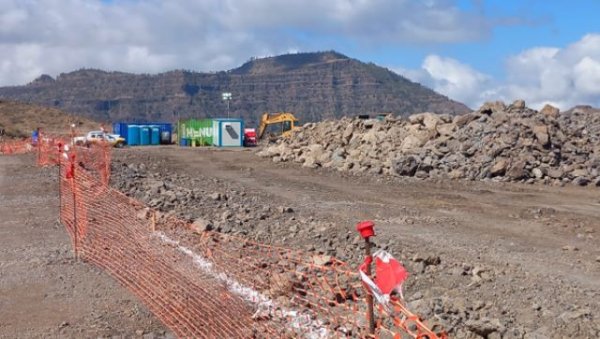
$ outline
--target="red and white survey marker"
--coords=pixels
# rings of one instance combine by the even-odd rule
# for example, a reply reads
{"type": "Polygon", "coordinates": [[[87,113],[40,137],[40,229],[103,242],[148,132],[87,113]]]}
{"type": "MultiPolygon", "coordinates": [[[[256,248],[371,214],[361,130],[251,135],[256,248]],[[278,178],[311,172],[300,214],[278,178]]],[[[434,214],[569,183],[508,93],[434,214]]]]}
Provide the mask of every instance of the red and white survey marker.
{"type": "Polygon", "coordinates": [[[408,278],[408,273],[401,263],[396,260],[391,254],[383,250],[377,250],[371,257],[367,257],[363,263],[359,268],[360,275],[363,282],[371,292],[371,293],[379,303],[387,307],[390,300],[390,294],[395,290],[403,300],[402,286],[403,282],[408,278]],[[366,273],[366,269],[372,262],[375,257],[375,277],[374,282],[366,273]]]}

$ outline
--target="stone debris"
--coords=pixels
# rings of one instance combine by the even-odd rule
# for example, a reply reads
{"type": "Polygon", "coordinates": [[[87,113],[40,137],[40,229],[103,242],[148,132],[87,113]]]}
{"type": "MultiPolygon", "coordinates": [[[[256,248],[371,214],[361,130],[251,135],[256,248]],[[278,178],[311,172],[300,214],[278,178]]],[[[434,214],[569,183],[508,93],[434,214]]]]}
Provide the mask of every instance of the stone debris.
{"type": "Polygon", "coordinates": [[[406,119],[387,116],[383,121],[348,118],[306,124],[293,138],[281,139],[278,143],[264,148],[257,155],[270,158],[275,162],[294,162],[308,168],[326,168],[358,174],[368,174],[438,179],[490,180],[508,182],[537,183],[555,185],[600,186],[600,114],[592,112],[575,110],[561,114],[557,108],[547,105],[540,112],[526,107],[524,101],[518,100],[508,106],[501,102],[486,103],[478,110],[467,114],[456,116],[426,112],[412,115],[406,119]]]}
{"type": "MultiPolygon", "coordinates": [[[[432,252],[424,248],[414,249],[408,241],[375,236],[373,247],[387,250],[403,263],[411,275],[406,284],[404,292],[410,310],[448,331],[453,338],[523,338],[545,333],[539,326],[548,325],[552,330],[587,337],[599,337],[600,331],[596,316],[585,309],[569,309],[570,305],[584,293],[578,288],[563,289],[558,296],[545,285],[536,285],[528,274],[516,265],[490,265],[474,260],[470,262],[458,262],[456,258],[441,251],[432,252]],[[543,318],[540,324],[522,321],[517,311],[523,308],[543,318]]],[[[199,233],[209,230],[238,236],[262,243],[301,249],[309,252],[310,263],[316,267],[336,265],[334,258],[345,261],[355,268],[364,260],[363,242],[351,225],[316,214],[308,206],[293,204],[261,191],[251,191],[233,182],[218,180],[202,174],[189,175],[172,171],[165,160],[139,154],[123,160],[116,157],[112,164],[111,185],[157,210],[154,214],[159,224],[164,217],[175,216],[189,222],[193,231],[199,233]]],[[[388,118],[384,122],[374,121],[368,130],[361,120],[345,119],[346,124],[342,126],[340,122],[325,122],[321,124],[336,126],[349,142],[355,138],[371,138],[391,150],[393,143],[377,136],[382,125],[391,130],[401,130],[410,123],[388,118]]],[[[335,148],[329,145],[337,140],[335,136],[331,140],[309,148],[298,157],[312,158],[311,162],[319,167],[328,162],[339,163],[349,171],[354,170],[346,161],[362,154],[362,150],[345,146],[335,148]]],[[[271,287],[266,293],[281,304],[285,303],[287,292],[298,283],[299,276],[277,271],[265,277],[271,287]]],[[[440,159],[430,154],[424,157],[416,153],[407,153],[400,166],[408,173],[428,178],[440,159]]],[[[503,153],[489,162],[489,170],[497,164],[498,178],[522,175],[508,153],[503,153]]],[[[295,161],[294,149],[286,143],[279,143],[264,150],[276,149],[282,161],[295,161]]],[[[338,281],[344,293],[336,290],[330,299],[341,300],[342,294],[351,295],[354,287],[351,281],[338,281]]],[[[532,208],[529,213],[532,218],[550,218],[557,212],[551,208],[532,208]]],[[[566,243],[554,249],[563,255],[576,255],[586,250],[566,243]]],[[[409,225],[419,225],[420,217],[408,210],[401,210],[405,215],[398,223],[409,225]]],[[[431,114],[412,119],[440,131],[440,124],[431,123],[431,114]]],[[[562,167],[545,169],[541,162],[537,167],[545,180],[552,169],[571,173],[562,167]]],[[[477,157],[478,147],[468,146],[466,140],[461,148],[477,157]]],[[[482,257],[486,256],[488,250],[474,244],[472,250],[482,257]]],[[[150,217],[150,209],[141,209],[136,217],[142,219],[150,217]]],[[[382,165],[377,171],[370,169],[365,172],[381,174],[390,169],[382,165]]],[[[553,286],[564,286],[558,276],[547,283],[553,286]]],[[[466,165],[452,169],[458,173],[471,173],[466,165]]],[[[580,230],[593,236],[594,228],[587,226],[580,230]]],[[[302,133],[315,133],[323,128],[315,126],[313,131],[306,129],[302,133]]],[[[526,160],[523,172],[530,173],[526,160]]],[[[453,133],[458,133],[462,128],[452,127],[453,133]]],[[[469,117],[464,119],[473,122],[478,121],[469,117]]],[[[450,122],[457,118],[446,117],[450,122]]]]}

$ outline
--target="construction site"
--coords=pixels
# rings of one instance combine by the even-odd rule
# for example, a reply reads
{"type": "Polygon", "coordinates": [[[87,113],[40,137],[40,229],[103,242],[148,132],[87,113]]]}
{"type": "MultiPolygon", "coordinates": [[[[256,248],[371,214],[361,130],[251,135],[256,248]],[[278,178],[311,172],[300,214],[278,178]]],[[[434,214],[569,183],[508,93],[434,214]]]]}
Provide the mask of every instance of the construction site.
{"type": "Polygon", "coordinates": [[[196,339],[346,338],[367,339],[600,339],[600,34],[598,19],[600,1],[364,0],[237,0],[186,0],[164,1],[120,0],[0,1],[0,338],[196,339]]]}
{"type": "MultiPolygon", "coordinates": [[[[222,147],[206,140],[206,133],[190,135],[200,147],[173,145],[118,147],[106,140],[78,146],[70,135],[40,133],[37,140],[4,140],[0,146],[1,276],[0,337],[280,338],[595,338],[599,336],[600,274],[599,124],[598,115],[583,111],[562,114],[550,106],[536,112],[520,101],[510,104],[490,103],[473,112],[455,117],[419,113],[406,118],[390,116],[340,119],[301,125],[293,117],[281,122],[268,139],[263,125],[246,136],[263,140],[248,147],[222,147]],[[389,254],[396,265],[391,286],[384,287],[389,254]]],[[[243,124],[221,130],[242,134],[243,124]]],[[[209,128],[209,123],[192,122],[201,128],[209,128]]],[[[215,120],[215,126],[235,120],[215,120]]]]}

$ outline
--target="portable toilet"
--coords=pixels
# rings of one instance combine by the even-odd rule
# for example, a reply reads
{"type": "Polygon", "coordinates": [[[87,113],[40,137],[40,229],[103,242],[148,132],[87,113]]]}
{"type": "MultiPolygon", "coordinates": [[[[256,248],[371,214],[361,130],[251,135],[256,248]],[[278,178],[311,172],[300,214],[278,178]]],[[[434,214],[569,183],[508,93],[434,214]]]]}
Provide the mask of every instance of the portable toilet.
{"type": "Polygon", "coordinates": [[[132,146],[139,145],[140,143],[140,126],[136,125],[127,125],[127,136],[126,141],[128,145],[132,146]]]}
{"type": "Polygon", "coordinates": [[[228,147],[235,146],[239,147],[243,146],[243,131],[244,131],[242,119],[213,119],[213,136],[212,141],[214,146],[223,147],[228,147]]]}
{"type": "Polygon", "coordinates": [[[150,145],[150,127],[145,125],[140,127],[140,145],[150,145]]]}
{"type": "Polygon", "coordinates": [[[161,131],[159,126],[151,126],[150,129],[150,135],[151,133],[150,140],[150,144],[153,145],[159,145],[161,140],[160,134],[160,130],[161,131]]]}

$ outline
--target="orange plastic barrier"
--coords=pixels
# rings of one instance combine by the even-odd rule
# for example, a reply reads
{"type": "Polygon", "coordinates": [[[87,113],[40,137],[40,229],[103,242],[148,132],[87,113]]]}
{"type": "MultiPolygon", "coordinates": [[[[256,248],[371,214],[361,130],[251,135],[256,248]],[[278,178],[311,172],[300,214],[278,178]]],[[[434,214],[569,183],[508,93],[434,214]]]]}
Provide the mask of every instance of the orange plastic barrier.
{"type": "Polygon", "coordinates": [[[13,154],[22,154],[26,153],[31,152],[36,148],[32,144],[31,139],[20,139],[16,140],[10,139],[5,140],[0,140],[0,154],[8,155],[13,154]]]}

